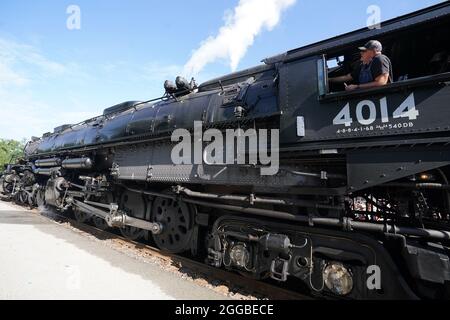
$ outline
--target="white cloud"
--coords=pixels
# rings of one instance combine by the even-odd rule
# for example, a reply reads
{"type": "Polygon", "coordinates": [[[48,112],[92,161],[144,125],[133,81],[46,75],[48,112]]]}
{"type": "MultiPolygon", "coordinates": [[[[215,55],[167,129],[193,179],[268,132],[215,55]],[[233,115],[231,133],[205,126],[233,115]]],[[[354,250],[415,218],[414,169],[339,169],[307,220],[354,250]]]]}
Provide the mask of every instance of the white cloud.
{"type": "Polygon", "coordinates": [[[53,128],[63,124],[76,123],[91,118],[96,115],[95,112],[63,110],[56,108],[41,101],[37,101],[33,96],[32,92],[22,88],[19,95],[16,90],[11,91],[0,89],[0,138],[22,140],[23,138],[28,139],[32,136],[39,136],[46,132],[51,131],[53,128]]]}
{"type": "Polygon", "coordinates": [[[256,36],[261,33],[264,29],[271,30],[279,23],[282,12],[294,4],[297,0],[240,0],[233,12],[227,11],[224,18],[225,24],[220,29],[217,36],[206,39],[197,50],[195,50],[190,59],[186,64],[184,68],[184,73],[188,75],[196,75],[208,64],[213,62],[219,59],[228,61],[232,71],[236,70],[240,61],[244,56],[248,49],[253,43],[256,36]]]}
{"type": "Polygon", "coordinates": [[[136,81],[136,85],[148,84],[148,95],[142,98],[155,98],[163,93],[163,82],[167,79],[174,80],[177,75],[181,74],[183,67],[179,65],[154,62],[144,65],[122,61],[106,62],[89,69],[89,72],[84,72],[89,64],[81,65],[74,63],[61,63],[50,59],[35,47],[0,38],[0,138],[16,139],[20,140],[24,138],[28,139],[32,136],[39,136],[60,125],[77,123],[100,114],[104,108],[123,101],[137,99],[129,96],[127,92],[110,92],[111,88],[118,88],[125,82],[136,81]]]}
{"type": "Polygon", "coordinates": [[[91,112],[63,110],[58,106],[51,106],[47,102],[39,101],[31,88],[34,83],[38,82],[42,84],[42,79],[47,78],[57,79],[61,76],[71,76],[76,75],[82,78],[83,74],[74,63],[65,65],[48,59],[35,47],[0,38],[0,138],[15,139],[20,140],[24,138],[28,139],[33,135],[39,135],[55,127],[65,123],[79,122],[95,115],[91,112]]]}
{"type": "MultiPolygon", "coordinates": [[[[117,103],[128,100],[142,100],[154,98],[162,95],[164,91],[163,86],[164,80],[175,80],[176,76],[183,75],[183,65],[169,64],[162,62],[152,62],[144,64],[127,61],[106,61],[102,64],[93,66],[88,63],[81,64],[68,62],[62,63],[49,58],[37,47],[0,38],[0,138],[21,140],[33,136],[39,136],[62,124],[77,123],[100,114],[103,109],[117,103]],[[119,90],[126,84],[128,90],[119,90]]],[[[217,76],[213,74],[200,73],[197,78],[198,82],[217,76]]]]}
{"type": "MultiPolygon", "coordinates": [[[[67,68],[62,64],[50,60],[44,57],[35,47],[18,43],[13,41],[0,38],[0,67],[8,72],[7,74],[10,79],[21,79],[19,84],[23,84],[24,80],[30,80],[25,78],[24,79],[22,68],[27,67],[38,68],[44,75],[49,76],[61,74],[67,71],[67,68]]],[[[2,84],[2,80],[6,80],[6,77],[2,79],[0,74],[0,84],[2,84]]],[[[17,81],[12,83],[14,85],[18,85],[17,81]]],[[[3,85],[5,85],[5,81],[3,81],[3,85]]]]}
{"type": "Polygon", "coordinates": [[[8,64],[3,62],[0,59],[0,87],[10,85],[17,86],[21,86],[26,84],[29,80],[23,75],[18,72],[13,70],[8,64]]]}

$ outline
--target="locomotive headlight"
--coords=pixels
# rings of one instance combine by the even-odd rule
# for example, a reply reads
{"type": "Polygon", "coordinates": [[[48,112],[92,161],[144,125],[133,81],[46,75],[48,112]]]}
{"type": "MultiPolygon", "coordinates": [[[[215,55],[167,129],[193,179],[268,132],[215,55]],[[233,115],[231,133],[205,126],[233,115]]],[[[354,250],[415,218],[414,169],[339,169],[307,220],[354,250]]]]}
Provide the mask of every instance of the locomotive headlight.
{"type": "Polygon", "coordinates": [[[410,181],[415,182],[429,182],[436,181],[436,177],[433,174],[429,173],[420,173],[422,174],[415,175],[409,178],[410,181]]]}
{"type": "Polygon", "coordinates": [[[333,262],[327,265],[323,271],[323,277],[326,287],[335,294],[342,296],[348,295],[352,291],[353,287],[353,280],[351,272],[344,266],[341,263],[333,262]]]}
{"type": "Polygon", "coordinates": [[[432,174],[422,173],[421,175],[420,173],[420,177],[419,175],[420,180],[425,181],[430,181],[434,180],[434,176],[432,174]]]}

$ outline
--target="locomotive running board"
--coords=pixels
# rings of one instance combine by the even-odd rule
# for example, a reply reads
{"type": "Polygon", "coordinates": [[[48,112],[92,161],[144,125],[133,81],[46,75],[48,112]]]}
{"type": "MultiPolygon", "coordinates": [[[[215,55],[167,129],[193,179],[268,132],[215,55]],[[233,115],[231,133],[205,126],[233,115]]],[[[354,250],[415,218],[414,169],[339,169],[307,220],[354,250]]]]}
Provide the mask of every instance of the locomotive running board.
{"type": "Polygon", "coordinates": [[[70,203],[81,211],[87,214],[93,215],[101,218],[105,220],[110,227],[123,227],[128,226],[150,231],[154,234],[160,234],[163,230],[162,224],[156,222],[154,223],[132,217],[129,216],[118,210],[118,205],[113,203],[109,204],[110,205],[106,204],[88,201],[82,202],[78,200],[71,199],[70,203]],[[109,212],[102,210],[96,207],[101,207],[109,210],[109,212]]]}
{"type": "Polygon", "coordinates": [[[353,192],[365,189],[431,170],[439,168],[450,164],[450,150],[436,149],[432,147],[416,147],[414,150],[410,148],[400,148],[387,152],[386,150],[376,151],[377,150],[351,152],[347,156],[347,166],[349,191],[353,192]]]}

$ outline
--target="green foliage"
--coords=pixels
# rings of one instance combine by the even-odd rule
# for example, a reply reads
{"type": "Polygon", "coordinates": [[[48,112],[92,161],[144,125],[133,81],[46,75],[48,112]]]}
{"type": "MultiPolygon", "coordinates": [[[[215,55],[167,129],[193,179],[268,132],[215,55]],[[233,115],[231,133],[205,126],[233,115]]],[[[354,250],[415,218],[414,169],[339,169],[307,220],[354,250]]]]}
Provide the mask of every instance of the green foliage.
{"type": "Polygon", "coordinates": [[[23,150],[25,143],[25,141],[21,141],[9,140],[0,139],[0,172],[3,171],[4,165],[9,163],[12,159],[14,163],[14,161],[21,157],[23,157],[23,150]]]}

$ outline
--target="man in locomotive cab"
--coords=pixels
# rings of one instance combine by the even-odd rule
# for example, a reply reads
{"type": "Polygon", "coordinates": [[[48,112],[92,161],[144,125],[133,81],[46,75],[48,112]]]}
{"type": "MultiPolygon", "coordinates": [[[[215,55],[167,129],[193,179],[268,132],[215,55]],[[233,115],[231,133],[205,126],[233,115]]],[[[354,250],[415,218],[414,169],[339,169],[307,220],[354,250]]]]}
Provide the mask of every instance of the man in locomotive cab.
{"type": "Polygon", "coordinates": [[[376,40],[371,40],[364,45],[364,47],[360,47],[361,57],[360,63],[358,65],[352,72],[346,75],[328,79],[332,83],[344,83],[346,91],[351,91],[359,89],[365,89],[381,87],[393,82],[393,78],[392,65],[390,60],[386,55],[382,54],[382,44],[376,40]],[[347,82],[353,82],[354,84],[347,85],[347,82]]]}

